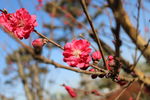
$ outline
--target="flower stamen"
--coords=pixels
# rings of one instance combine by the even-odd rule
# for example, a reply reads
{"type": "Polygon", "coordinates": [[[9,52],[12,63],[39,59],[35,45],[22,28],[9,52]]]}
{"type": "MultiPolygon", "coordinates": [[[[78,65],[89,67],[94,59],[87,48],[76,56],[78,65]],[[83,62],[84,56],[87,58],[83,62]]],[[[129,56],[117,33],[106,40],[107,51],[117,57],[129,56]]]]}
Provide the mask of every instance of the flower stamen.
{"type": "Polygon", "coordinates": [[[74,50],[73,53],[74,56],[78,58],[79,56],[80,58],[81,51],[79,50],[74,50]]]}

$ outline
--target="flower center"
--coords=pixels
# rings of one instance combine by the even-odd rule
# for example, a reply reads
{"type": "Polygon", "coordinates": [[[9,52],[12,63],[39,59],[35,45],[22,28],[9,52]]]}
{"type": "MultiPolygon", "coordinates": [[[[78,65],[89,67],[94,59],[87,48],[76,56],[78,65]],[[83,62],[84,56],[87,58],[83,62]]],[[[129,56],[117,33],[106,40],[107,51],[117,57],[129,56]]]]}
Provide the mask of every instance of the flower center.
{"type": "Polygon", "coordinates": [[[23,27],[25,23],[24,24],[24,20],[20,20],[18,26],[19,27],[23,27]]]}
{"type": "Polygon", "coordinates": [[[79,56],[81,53],[81,51],[79,50],[75,50],[74,49],[73,54],[75,57],[79,57],[79,56]]]}

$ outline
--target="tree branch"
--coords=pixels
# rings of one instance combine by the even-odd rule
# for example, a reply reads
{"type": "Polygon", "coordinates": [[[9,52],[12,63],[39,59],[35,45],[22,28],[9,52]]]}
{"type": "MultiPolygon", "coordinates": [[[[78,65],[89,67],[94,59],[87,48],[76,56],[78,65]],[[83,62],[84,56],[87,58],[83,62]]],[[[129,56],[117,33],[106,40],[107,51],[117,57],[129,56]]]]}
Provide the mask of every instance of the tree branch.
{"type": "MultiPolygon", "coordinates": [[[[119,22],[128,35],[135,44],[140,51],[144,51],[142,50],[145,49],[145,46],[147,43],[142,37],[139,33],[139,32],[137,33],[137,32],[136,28],[132,25],[130,20],[126,12],[123,7],[121,0],[107,0],[110,8],[112,9],[114,16],[117,21],[118,22],[119,22]],[[138,34],[138,35],[136,39],[136,33],[138,34]]],[[[148,60],[146,61],[150,61],[150,46],[148,46],[143,54],[143,56],[148,60]]]]}

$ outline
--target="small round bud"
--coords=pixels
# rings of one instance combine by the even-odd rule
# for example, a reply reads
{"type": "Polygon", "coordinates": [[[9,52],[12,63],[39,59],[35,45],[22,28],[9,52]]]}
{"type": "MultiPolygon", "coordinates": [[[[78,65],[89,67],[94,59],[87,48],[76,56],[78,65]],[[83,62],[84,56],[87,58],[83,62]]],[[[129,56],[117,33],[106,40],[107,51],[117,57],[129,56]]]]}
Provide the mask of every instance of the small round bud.
{"type": "MultiPolygon", "coordinates": [[[[93,79],[97,78],[98,75],[94,74],[92,75],[91,76],[92,80],[93,79]]],[[[91,68],[93,69],[91,69],[88,71],[95,72],[95,69],[91,68]]]]}
{"type": "Polygon", "coordinates": [[[105,75],[106,74],[102,74],[97,77],[102,78],[105,76],[105,75]]]}
{"type": "Polygon", "coordinates": [[[39,38],[37,39],[32,42],[32,46],[35,48],[42,48],[44,45],[45,44],[47,43],[46,39],[39,38]]]}
{"type": "Polygon", "coordinates": [[[99,51],[95,51],[97,52],[92,53],[92,58],[93,60],[97,60],[97,61],[101,59],[102,57],[100,52],[99,51]]]}

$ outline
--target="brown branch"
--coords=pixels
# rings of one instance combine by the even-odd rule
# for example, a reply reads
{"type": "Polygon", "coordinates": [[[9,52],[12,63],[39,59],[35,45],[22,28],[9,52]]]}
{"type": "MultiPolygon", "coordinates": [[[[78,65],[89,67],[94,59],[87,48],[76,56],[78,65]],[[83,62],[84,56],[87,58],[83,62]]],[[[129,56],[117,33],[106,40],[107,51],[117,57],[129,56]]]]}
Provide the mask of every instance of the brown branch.
{"type": "Polygon", "coordinates": [[[140,100],[140,95],[141,97],[142,90],[144,86],[144,83],[142,83],[140,87],[140,89],[136,98],[136,100],[140,100]]]}
{"type": "Polygon", "coordinates": [[[148,46],[150,42],[150,40],[148,40],[148,42],[145,46],[145,47],[141,52],[141,53],[134,64],[133,68],[131,69],[134,69],[140,59],[148,46]]]}
{"type": "MultiPolygon", "coordinates": [[[[142,51],[145,47],[145,46],[147,43],[142,37],[139,33],[138,31],[138,35],[136,39],[136,35],[137,31],[136,29],[131,23],[131,22],[126,12],[123,7],[121,0],[107,0],[110,8],[112,9],[115,19],[120,23],[123,28],[129,36],[131,39],[135,44],[140,51],[142,51]]],[[[150,61],[149,58],[150,60],[150,46],[148,46],[143,54],[144,57],[149,61],[150,61]]]]}
{"type": "MultiPolygon", "coordinates": [[[[136,68],[133,70],[134,71],[138,78],[138,80],[139,80],[148,85],[150,85],[150,78],[146,76],[145,75],[145,74],[136,68]]],[[[101,40],[100,40],[105,51],[106,52],[108,52],[106,53],[113,55],[111,54],[115,54],[115,52],[111,47],[101,40]]],[[[132,72],[132,67],[135,67],[130,65],[128,61],[127,61],[121,56],[119,57],[121,61],[123,64],[124,66],[125,64],[126,68],[122,68],[126,71],[127,68],[130,72],[131,70],[132,72]]],[[[96,37],[93,37],[93,34],[91,34],[91,37],[95,40],[94,38],[96,37]]],[[[149,42],[148,41],[148,43],[149,43],[149,42]]],[[[148,44],[147,43],[147,45],[148,45],[148,44]]],[[[144,52],[144,51],[143,50],[143,52],[144,52]]]]}
{"type": "MultiPolygon", "coordinates": [[[[76,69],[72,67],[66,66],[63,65],[48,59],[40,55],[36,55],[31,47],[28,46],[22,42],[17,38],[10,33],[7,33],[13,38],[24,47],[24,49],[28,51],[33,57],[35,59],[43,63],[50,64],[51,64],[59,68],[63,68],[69,70],[80,73],[82,73],[90,75],[97,74],[95,75],[100,75],[107,74],[107,71],[103,70],[103,72],[94,72],[83,70],[76,69]]],[[[120,75],[120,79],[122,79],[128,81],[129,81],[129,82],[134,80],[134,78],[128,78],[121,76],[120,75]]]]}
{"type": "Polygon", "coordinates": [[[34,31],[35,33],[44,38],[48,40],[47,41],[58,47],[63,50],[64,48],[63,47],[52,40],[47,38],[47,37],[35,30],[34,31]]]}
{"type": "Polygon", "coordinates": [[[17,60],[18,68],[18,72],[23,84],[27,98],[29,99],[27,100],[34,100],[30,89],[29,86],[28,81],[27,83],[26,75],[25,75],[23,67],[20,60],[20,55],[18,54],[16,54],[17,59],[18,61],[17,60]]]}
{"type": "Polygon", "coordinates": [[[115,53],[116,51],[115,56],[118,57],[120,56],[120,48],[121,44],[120,35],[120,22],[119,24],[116,20],[116,28],[114,29],[113,27],[112,30],[115,40],[115,53]]]}
{"type": "Polygon", "coordinates": [[[87,20],[88,20],[94,35],[96,39],[96,41],[98,44],[99,49],[101,53],[104,64],[104,65],[107,69],[106,65],[107,67],[106,62],[102,48],[102,46],[97,34],[94,28],[94,26],[92,22],[92,20],[89,14],[88,14],[86,5],[84,0],[80,0],[83,10],[87,18],[87,20]]]}
{"type": "Polygon", "coordinates": [[[94,72],[83,70],[75,69],[75,68],[63,65],[56,62],[48,59],[42,56],[38,55],[35,54],[32,48],[28,46],[22,42],[20,40],[10,33],[8,33],[11,37],[15,39],[17,42],[23,46],[25,50],[26,50],[32,55],[34,59],[38,60],[43,63],[50,64],[51,64],[59,68],[62,68],[70,70],[77,72],[92,75],[90,74],[95,74],[100,75],[105,73],[101,72],[94,72]]]}
{"type": "Polygon", "coordinates": [[[34,65],[32,67],[31,74],[33,71],[33,79],[34,85],[37,90],[37,93],[39,100],[43,100],[43,89],[41,87],[39,76],[39,70],[38,66],[34,65]]]}
{"type": "Polygon", "coordinates": [[[128,85],[124,87],[124,88],[118,95],[115,99],[116,100],[118,100],[120,97],[127,89],[133,82],[134,81],[130,82],[127,84],[128,85]]]}
{"type": "MultiPolygon", "coordinates": [[[[137,20],[136,33],[135,39],[136,38],[135,44],[137,44],[137,38],[139,34],[138,33],[139,29],[139,25],[140,15],[141,1],[142,0],[138,0],[138,8],[137,6],[138,11],[136,20],[137,20]]],[[[138,49],[136,45],[135,51],[134,62],[134,66],[136,62],[137,64],[136,60],[137,62],[137,51],[138,49]]]]}
{"type": "MultiPolygon", "coordinates": [[[[13,38],[20,44],[26,49],[24,50],[27,50],[33,57],[34,58],[40,61],[41,62],[48,64],[51,64],[58,67],[59,68],[63,68],[69,70],[71,70],[77,72],[91,75],[94,74],[100,75],[102,74],[106,74],[102,72],[94,72],[83,70],[76,69],[72,67],[62,65],[58,63],[48,59],[42,56],[38,55],[35,54],[32,48],[28,46],[22,42],[11,33],[9,32],[7,33],[13,38]]],[[[139,80],[148,85],[150,85],[150,78],[145,76],[144,73],[135,68],[134,71],[137,76],[138,76],[139,80]]],[[[111,53],[115,53],[114,52],[108,45],[101,41],[104,47],[104,48],[107,52],[113,54],[111,53]]],[[[120,57],[122,62],[129,68],[130,64],[125,60],[121,57],[120,57]]],[[[127,79],[126,77],[125,79],[127,79]]]]}
{"type": "Polygon", "coordinates": [[[77,20],[76,19],[70,12],[64,9],[63,9],[56,4],[57,3],[49,2],[49,4],[50,4],[55,7],[57,7],[55,8],[67,15],[69,15],[70,18],[78,24],[79,24],[83,27],[85,27],[83,28],[87,30],[86,31],[90,32],[86,26],[82,23],[77,20]]]}
{"type": "Polygon", "coordinates": [[[63,65],[56,62],[48,59],[42,56],[33,56],[38,60],[42,62],[42,63],[51,64],[59,68],[65,68],[63,69],[73,70],[71,71],[82,73],[92,75],[90,74],[95,74],[100,75],[105,73],[101,72],[94,72],[83,70],[75,69],[75,68],[63,65]]]}
{"type": "Polygon", "coordinates": [[[109,73],[108,72],[108,71],[101,68],[95,65],[91,64],[89,65],[96,69],[100,71],[101,72],[109,73]]]}

